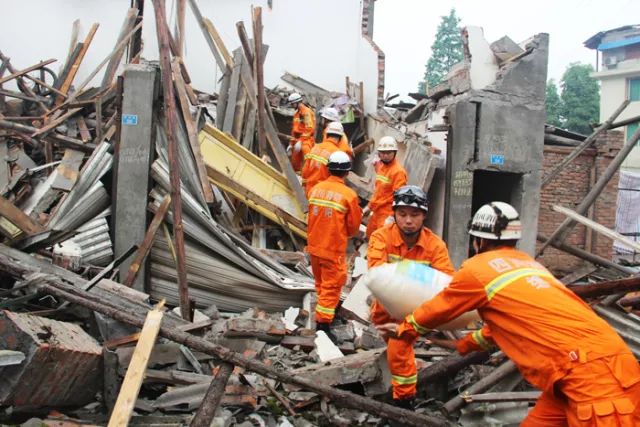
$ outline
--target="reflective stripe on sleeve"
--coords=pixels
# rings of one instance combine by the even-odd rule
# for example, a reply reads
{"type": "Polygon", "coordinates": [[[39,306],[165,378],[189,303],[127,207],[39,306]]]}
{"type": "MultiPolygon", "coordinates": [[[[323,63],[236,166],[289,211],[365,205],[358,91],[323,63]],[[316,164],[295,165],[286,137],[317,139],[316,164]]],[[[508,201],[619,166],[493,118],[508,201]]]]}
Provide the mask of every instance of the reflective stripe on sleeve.
{"type": "Polygon", "coordinates": [[[510,284],[524,277],[533,276],[550,279],[555,279],[552,275],[546,271],[534,268],[521,268],[502,274],[494,279],[485,286],[485,290],[488,300],[490,300],[500,291],[510,284]]]}
{"type": "Polygon", "coordinates": [[[407,319],[408,321],[414,329],[417,332],[422,335],[427,333],[429,329],[422,327],[422,326],[418,324],[413,315],[412,313],[407,319]]]}
{"type": "Polygon", "coordinates": [[[417,374],[410,376],[406,376],[392,375],[392,381],[396,384],[401,385],[416,384],[417,382],[417,374]]]}
{"type": "Polygon", "coordinates": [[[482,349],[487,350],[491,349],[492,347],[491,345],[484,337],[481,330],[477,330],[472,333],[472,338],[482,349]]]}

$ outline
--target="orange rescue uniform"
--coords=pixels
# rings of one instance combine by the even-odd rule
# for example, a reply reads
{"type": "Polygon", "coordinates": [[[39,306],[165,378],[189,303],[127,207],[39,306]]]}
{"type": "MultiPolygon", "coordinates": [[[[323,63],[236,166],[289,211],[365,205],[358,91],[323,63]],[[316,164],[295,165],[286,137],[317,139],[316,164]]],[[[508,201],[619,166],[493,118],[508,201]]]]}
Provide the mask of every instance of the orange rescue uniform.
{"type": "Polygon", "coordinates": [[[316,307],[316,321],[320,323],[331,323],[333,319],[347,275],[346,254],[348,238],[356,235],[362,218],[362,211],[358,203],[358,198],[355,192],[344,184],[344,179],[335,176],[331,176],[325,180],[319,183],[311,189],[309,196],[307,251],[311,256],[311,263],[318,299],[316,307]]]}
{"type": "Polygon", "coordinates": [[[418,335],[475,308],[485,322],[484,328],[469,335],[458,342],[458,350],[463,353],[495,344],[517,365],[525,379],[542,390],[543,394],[522,426],[640,426],[640,367],[628,347],[610,326],[587,305],[530,256],[514,248],[504,247],[479,254],[466,261],[446,289],[414,311],[398,328],[399,339],[393,341],[398,350],[413,354],[413,344],[418,335]]]}
{"type": "Polygon", "coordinates": [[[314,186],[320,182],[326,180],[330,175],[328,168],[328,159],[332,153],[339,150],[336,140],[332,138],[333,139],[326,139],[321,143],[314,146],[305,156],[304,166],[303,166],[301,175],[303,184],[305,188],[305,192],[308,198],[309,197],[309,193],[314,186]]]}
{"type": "Polygon", "coordinates": [[[392,205],[393,201],[393,193],[399,188],[403,186],[407,183],[407,175],[405,170],[395,158],[388,165],[380,161],[375,166],[376,177],[374,193],[368,205],[372,213],[371,217],[368,222],[366,233],[368,239],[373,232],[383,226],[387,217],[393,215],[392,205]]]}
{"type": "MultiPolygon", "coordinates": [[[[454,274],[454,269],[445,243],[428,228],[423,227],[416,243],[412,248],[408,248],[401,235],[398,226],[394,223],[379,229],[372,234],[369,243],[367,255],[368,264],[370,268],[386,263],[398,262],[404,260],[412,260],[429,265],[434,268],[447,274],[454,274]]],[[[404,399],[413,397],[416,393],[417,373],[415,359],[412,346],[410,355],[407,349],[399,352],[400,346],[390,345],[396,339],[392,338],[388,340],[387,360],[392,375],[393,395],[394,399],[404,399]]],[[[393,319],[379,302],[374,301],[371,308],[371,320],[376,325],[392,322],[400,324],[400,320],[393,319]]]]}
{"type": "Polygon", "coordinates": [[[310,108],[302,103],[300,103],[293,117],[292,129],[291,134],[293,140],[290,141],[290,145],[292,146],[291,161],[294,170],[299,172],[302,168],[305,155],[309,153],[314,145],[314,137],[316,124],[314,111],[310,108]],[[293,147],[299,139],[301,142],[301,151],[297,152],[293,151],[293,147]]]}
{"type": "MultiPolygon", "coordinates": [[[[353,150],[346,135],[342,135],[338,144],[338,146],[339,150],[344,152],[349,155],[349,156],[353,161],[353,150]]],[[[325,128],[323,132],[323,140],[327,140],[326,129],[326,125],[325,128]]]]}

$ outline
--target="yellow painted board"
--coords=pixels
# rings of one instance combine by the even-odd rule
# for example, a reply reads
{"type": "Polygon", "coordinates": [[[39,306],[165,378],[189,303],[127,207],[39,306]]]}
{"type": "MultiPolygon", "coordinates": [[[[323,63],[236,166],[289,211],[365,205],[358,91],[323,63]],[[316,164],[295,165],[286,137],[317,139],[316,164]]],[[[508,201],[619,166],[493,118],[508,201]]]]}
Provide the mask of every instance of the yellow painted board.
{"type": "MultiPolygon", "coordinates": [[[[206,125],[199,135],[202,154],[207,170],[211,169],[223,175],[258,198],[278,207],[301,223],[306,224],[306,218],[287,182],[286,177],[242,146],[231,137],[212,126],[206,125]]],[[[248,198],[236,189],[218,181],[209,172],[209,178],[217,185],[224,190],[243,200],[251,208],[277,223],[282,223],[277,214],[270,209],[248,198]]],[[[306,237],[306,230],[289,223],[291,230],[302,237],[306,237]]]]}

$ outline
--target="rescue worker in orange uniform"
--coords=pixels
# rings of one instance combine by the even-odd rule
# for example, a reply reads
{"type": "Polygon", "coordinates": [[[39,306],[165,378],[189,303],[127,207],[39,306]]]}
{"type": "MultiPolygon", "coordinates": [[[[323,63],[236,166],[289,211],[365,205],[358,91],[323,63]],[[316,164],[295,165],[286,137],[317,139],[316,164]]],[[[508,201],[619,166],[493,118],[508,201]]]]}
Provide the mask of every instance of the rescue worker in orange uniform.
{"type": "Polygon", "coordinates": [[[325,332],[332,341],[336,341],[330,329],[340,297],[342,288],[347,278],[346,248],[349,238],[357,234],[361,222],[362,214],[357,194],[344,184],[344,178],[351,169],[351,160],[347,154],[337,150],[329,156],[328,167],[331,176],[313,187],[310,192],[309,200],[307,250],[311,257],[311,265],[318,297],[315,314],[317,329],[325,332]]]}
{"type": "Polygon", "coordinates": [[[395,139],[390,136],[384,136],[378,143],[377,150],[380,161],[375,164],[375,168],[376,176],[374,193],[368,205],[362,213],[366,217],[371,211],[372,215],[367,225],[366,234],[368,239],[373,232],[383,226],[388,218],[393,215],[392,205],[394,192],[407,183],[407,175],[405,170],[396,159],[397,149],[397,144],[395,139]]]}
{"type": "Polygon", "coordinates": [[[315,131],[315,114],[313,110],[302,102],[302,96],[297,93],[292,93],[288,98],[288,103],[296,110],[293,117],[290,144],[287,150],[293,167],[296,172],[300,172],[303,165],[305,155],[310,152],[315,143],[314,139],[315,131]]]}
{"type": "MultiPolygon", "coordinates": [[[[412,260],[429,265],[433,268],[448,274],[453,274],[454,269],[445,243],[428,228],[423,225],[427,212],[427,195],[417,186],[408,185],[400,188],[393,195],[393,213],[395,222],[382,227],[372,234],[368,244],[367,259],[369,268],[386,263],[398,262],[404,260],[412,260]]],[[[392,376],[393,398],[400,406],[412,400],[416,393],[417,376],[415,358],[413,353],[395,351],[401,347],[392,345],[393,337],[388,340],[387,359],[392,376]]],[[[374,301],[371,308],[371,321],[376,325],[382,325],[390,322],[401,323],[402,319],[393,319],[378,301],[374,301]]]]}
{"type": "MultiPolygon", "coordinates": [[[[336,108],[330,107],[326,107],[321,110],[320,114],[321,120],[322,118],[321,124],[323,131],[323,140],[326,139],[326,133],[329,123],[334,122],[340,122],[340,117],[338,112],[336,108]]],[[[351,145],[345,133],[344,133],[339,142],[338,146],[340,150],[348,154],[353,161],[353,150],[351,145]]]]}
{"type": "Polygon", "coordinates": [[[542,390],[542,395],[521,425],[526,427],[537,426],[619,426],[628,427],[640,425],[640,368],[629,348],[612,328],[587,305],[530,256],[514,247],[521,236],[521,224],[517,211],[505,202],[493,202],[481,207],[472,218],[470,230],[476,255],[465,262],[454,276],[449,286],[434,298],[416,309],[401,325],[388,324],[378,328],[384,334],[395,334],[399,339],[393,341],[400,351],[411,353],[413,344],[419,335],[472,309],[477,309],[484,322],[484,327],[459,341],[457,347],[461,354],[495,344],[515,363],[526,380],[542,390]]]}
{"type": "Polygon", "coordinates": [[[301,174],[307,197],[309,197],[309,193],[316,184],[327,179],[330,175],[327,165],[330,155],[334,152],[339,151],[339,141],[344,132],[341,122],[331,122],[327,128],[327,137],[322,143],[315,145],[305,157],[304,165],[301,174]]]}

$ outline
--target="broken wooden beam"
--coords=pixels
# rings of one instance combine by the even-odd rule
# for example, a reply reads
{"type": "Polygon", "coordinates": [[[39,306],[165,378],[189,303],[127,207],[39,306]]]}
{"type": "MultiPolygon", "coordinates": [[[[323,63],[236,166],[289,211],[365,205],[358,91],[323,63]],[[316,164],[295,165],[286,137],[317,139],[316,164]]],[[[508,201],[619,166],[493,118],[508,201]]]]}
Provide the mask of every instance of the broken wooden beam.
{"type": "Polygon", "coordinates": [[[176,107],[173,82],[172,81],[171,65],[169,47],[169,37],[164,0],[153,0],[156,20],[156,26],[160,57],[160,63],[163,92],[163,101],[165,109],[165,117],[164,126],[168,144],[168,150],[170,177],[174,232],[177,260],[176,267],[180,300],[180,308],[183,319],[190,320],[190,308],[188,284],[187,279],[184,234],[182,219],[182,203],[177,141],[175,133],[176,127],[176,107]]]}
{"type": "Polygon", "coordinates": [[[185,124],[187,136],[195,163],[196,163],[197,173],[206,203],[211,204],[215,202],[214,198],[213,191],[207,177],[207,173],[202,156],[198,139],[197,129],[190,112],[189,108],[186,88],[186,84],[182,77],[180,70],[179,62],[174,60],[172,66],[173,70],[174,82],[179,103],[180,110],[185,124]]]}
{"type": "MultiPolygon", "coordinates": [[[[567,253],[590,262],[594,264],[614,269],[626,274],[635,274],[636,272],[632,269],[623,266],[599,256],[586,251],[566,243],[557,243],[555,242],[550,245],[567,253]]],[[[544,235],[538,234],[536,239],[541,242],[546,242],[550,239],[544,235]]]]}
{"type": "Polygon", "coordinates": [[[421,370],[418,374],[418,385],[423,385],[445,378],[452,378],[461,370],[471,365],[482,364],[490,359],[490,354],[487,352],[473,352],[463,356],[459,355],[453,355],[430,365],[426,368],[421,370]]]}
{"type": "MultiPolygon", "coordinates": [[[[70,66],[65,76],[59,76],[64,79],[60,85],[60,91],[66,95],[67,94],[76,75],[82,61],[99,26],[99,23],[94,23],[90,29],[84,41],[80,47],[77,55],[73,56],[73,62],[70,66]]],[[[59,105],[65,100],[61,97],[56,98],[55,106],[59,105]]],[[[66,69],[69,64],[65,64],[65,69],[66,69]]],[[[72,59],[71,55],[68,59],[72,59]]]]}
{"type": "MultiPolygon", "coordinates": [[[[20,209],[8,200],[1,196],[0,197],[0,215],[24,233],[30,236],[45,231],[45,228],[33,220],[20,209]]],[[[11,238],[15,237],[14,233],[9,233],[5,231],[5,227],[3,223],[0,229],[7,237],[11,238]]]]}
{"type": "MultiPolygon", "coordinates": [[[[224,347],[169,326],[161,326],[160,333],[163,337],[188,346],[193,349],[209,354],[221,360],[267,377],[286,383],[295,385],[327,397],[336,405],[365,411],[387,419],[394,419],[406,425],[417,426],[448,426],[446,420],[413,412],[329,386],[322,385],[317,382],[268,366],[257,360],[247,358],[224,347]]],[[[55,276],[46,276],[46,283],[41,286],[43,290],[71,302],[85,307],[122,322],[140,327],[144,325],[144,317],[137,312],[129,312],[102,302],[98,299],[92,300],[90,295],[67,284],[55,276]]],[[[4,270],[14,271],[4,258],[0,258],[0,267],[4,270]]]]}
{"type": "Polygon", "coordinates": [[[508,360],[495,370],[472,385],[461,394],[448,401],[442,408],[449,414],[453,413],[462,407],[466,403],[463,396],[481,393],[487,390],[511,374],[517,371],[517,367],[512,361],[508,360]]]}
{"type": "MultiPolygon", "coordinates": [[[[257,87],[257,105],[261,106],[265,104],[265,99],[264,76],[262,54],[262,34],[263,30],[262,21],[262,7],[255,7],[253,10],[253,24],[255,60],[253,64],[255,72],[254,71],[257,87]]],[[[261,156],[267,155],[267,149],[265,132],[266,112],[265,108],[258,108],[257,113],[257,128],[259,152],[261,156]]]]}
{"type": "Polygon", "coordinates": [[[224,394],[226,385],[233,371],[234,367],[231,363],[222,363],[214,380],[211,382],[203,400],[199,407],[190,424],[190,427],[209,427],[213,419],[224,394]]]}
{"type": "Polygon", "coordinates": [[[580,297],[584,299],[589,298],[593,298],[615,294],[640,291],[640,275],[636,275],[636,276],[628,278],[617,280],[581,285],[572,285],[567,287],[580,297]]]}
{"type": "Polygon", "coordinates": [[[129,267],[126,278],[123,282],[125,286],[130,287],[133,285],[140,267],[146,258],[151,249],[154,239],[168,209],[172,198],[167,194],[162,201],[151,222],[148,228],[143,241],[140,246],[132,262],[129,267]]]}
{"type": "Polygon", "coordinates": [[[541,393],[540,391],[529,391],[527,392],[498,392],[478,394],[463,394],[462,398],[464,399],[466,403],[473,403],[488,402],[492,403],[499,402],[535,402],[540,397],[541,393]]]}
{"type": "Polygon", "coordinates": [[[598,223],[565,207],[553,204],[552,209],[556,212],[560,213],[605,236],[613,240],[617,240],[628,247],[632,249],[636,252],[640,252],[640,243],[635,242],[625,236],[598,223]]]}

